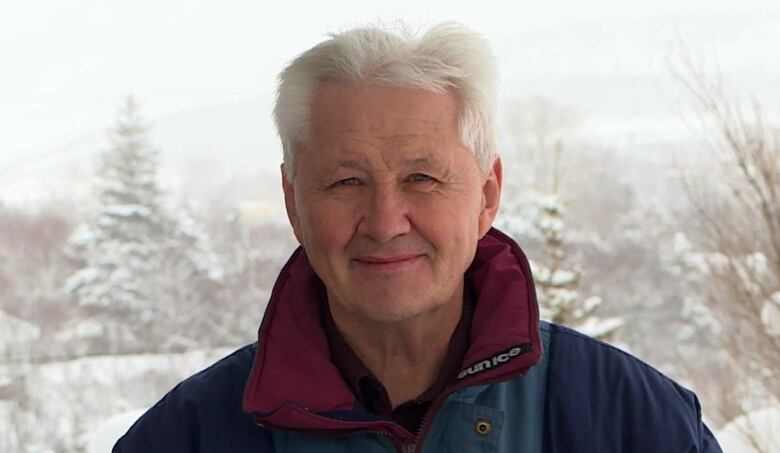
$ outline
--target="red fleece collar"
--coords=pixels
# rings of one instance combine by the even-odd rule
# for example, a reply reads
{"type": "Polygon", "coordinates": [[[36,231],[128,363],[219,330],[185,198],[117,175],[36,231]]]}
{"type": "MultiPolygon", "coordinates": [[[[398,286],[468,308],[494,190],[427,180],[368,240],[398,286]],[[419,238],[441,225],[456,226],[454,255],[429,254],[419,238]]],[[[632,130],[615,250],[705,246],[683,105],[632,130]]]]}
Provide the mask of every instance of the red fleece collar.
{"type": "MultiPolygon", "coordinates": [[[[390,420],[370,420],[370,414],[349,413],[355,408],[356,398],[330,359],[329,346],[321,324],[320,301],[321,282],[312,269],[302,248],[298,248],[281,271],[274,288],[259,330],[257,353],[244,391],[242,410],[253,415],[258,422],[281,428],[336,433],[346,431],[372,429],[388,431],[402,439],[410,437],[408,432],[390,420]]],[[[541,358],[538,308],[528,261],[516,243],[498,230],[492,229],[479,242],[475,258],[465,276],[473,283],[477,298],[472,327],[471,343],[465,357],[458,388],[509,379],[523,374],[541,358]]]]}

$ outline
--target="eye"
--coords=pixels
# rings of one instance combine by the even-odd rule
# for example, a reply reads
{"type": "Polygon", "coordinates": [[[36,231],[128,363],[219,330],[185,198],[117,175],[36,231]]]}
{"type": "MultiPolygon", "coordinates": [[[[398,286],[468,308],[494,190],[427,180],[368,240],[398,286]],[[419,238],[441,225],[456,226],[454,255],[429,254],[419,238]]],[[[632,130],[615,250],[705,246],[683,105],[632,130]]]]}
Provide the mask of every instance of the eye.
{"type": "Polygon", "coordinates": [[[350,186],[359,185],[361,181],[354,177],[349,177],[351,178],[346,178],[338,181],[334,184],[337,186],[350,186]]]}
{"type": "Polygon", "coordinates": [[[434,179],[430,176],[425,174],[419,173],[415,173],[411,175],[410,174],[409,180],[413,182],[426,182],[431,181],[434,179]]]}

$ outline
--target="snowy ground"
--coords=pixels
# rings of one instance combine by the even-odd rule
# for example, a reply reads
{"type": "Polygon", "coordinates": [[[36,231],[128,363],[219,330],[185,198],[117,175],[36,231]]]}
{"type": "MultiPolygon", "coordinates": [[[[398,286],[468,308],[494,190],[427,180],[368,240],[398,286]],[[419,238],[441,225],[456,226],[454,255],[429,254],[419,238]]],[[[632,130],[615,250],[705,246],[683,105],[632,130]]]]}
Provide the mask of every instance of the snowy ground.
{"type": "Polygon", "coordinates": [[[780,406],[769,406],[738,417],[725,425],[715,434],[724,452],[754,453],[773,452],[780,452],[780,406]]]}
{"type": "Polygon", "coordinates": [[[229,353],[232,349],[223,348],[214,350],[204,350],[175,354],[153,354],[88,357],[69,361],[20,366],[0,365],[0,376],[10,376],[21,389],[13,395],[15,402],[0,399],[0,452],[43,452],[68,451],[107,452],[106,445],[111,445],[143,411],[158,400],[178,382],[202,369],[229,353]]]}
{"type": "Polygon", "coordinates": [[[107,419],[102,423],[98,425],[96,429],[86,434],[83,438],[86,444],[86,449],[87,453],[105,453],[110,451],[118,438],[124,434],[128,429],[146,410],[140,409],[120,413],[112,416],[107,419]]]}

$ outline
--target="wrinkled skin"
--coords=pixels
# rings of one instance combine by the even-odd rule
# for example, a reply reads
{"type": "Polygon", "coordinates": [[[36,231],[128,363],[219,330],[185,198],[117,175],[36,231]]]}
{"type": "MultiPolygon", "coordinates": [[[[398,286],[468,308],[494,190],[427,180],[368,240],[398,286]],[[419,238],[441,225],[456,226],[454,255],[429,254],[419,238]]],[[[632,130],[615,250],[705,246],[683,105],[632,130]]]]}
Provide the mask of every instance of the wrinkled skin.
{"type": "Polygon", "coordinates": [[[395,323],[443,310],[460,310],[464,272],[472,261],[478,240],[487,232],[497,212],[501,186],[501,168],[499,160],[486,173],[480,170],[473,155],[461,142],[458,127],[458,96],[452,92],[438,93],[387,86],[355,86],[325,81],[316,91],[311,108],[310,139],[297,148],[294,182],[283,181],[286,207],[296,238],[304,247],[313,267],[327,288],[332,311],[343,310],[370,323],[395,323]]]}

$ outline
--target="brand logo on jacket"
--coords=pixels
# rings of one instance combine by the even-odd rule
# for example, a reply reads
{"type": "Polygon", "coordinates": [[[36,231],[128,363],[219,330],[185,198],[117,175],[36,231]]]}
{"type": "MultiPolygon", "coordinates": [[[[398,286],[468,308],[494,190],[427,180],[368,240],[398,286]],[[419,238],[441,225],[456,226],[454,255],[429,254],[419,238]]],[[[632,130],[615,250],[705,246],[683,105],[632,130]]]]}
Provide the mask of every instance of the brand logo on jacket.
{"type": "Polygon", "coordinates": [[[458,375],[458,379],[462,379],[494,368],[500,366],[521,355],[531,351],[532,347],[531,343],[526,343],[513,347],[507,350],[475,364],[466,369],[462,370],[458,375]]]}

